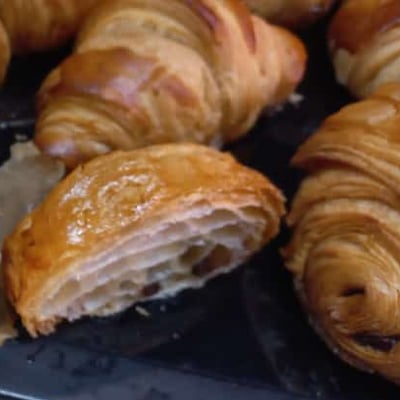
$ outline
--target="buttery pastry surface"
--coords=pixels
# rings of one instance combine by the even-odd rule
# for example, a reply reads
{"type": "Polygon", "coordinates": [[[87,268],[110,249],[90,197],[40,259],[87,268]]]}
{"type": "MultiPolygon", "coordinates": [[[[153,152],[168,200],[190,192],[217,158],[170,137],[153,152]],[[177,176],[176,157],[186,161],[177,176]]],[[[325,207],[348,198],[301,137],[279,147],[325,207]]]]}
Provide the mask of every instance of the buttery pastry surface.
{"type": "Polygon", "coordinates": [[[0,18],[8,34],[13,52],[20,54],[49,49],[58,46],[64,42],[77,32],[83,19],[92,6],[96,3],[96,0],[4,0],[0,2],[0,18]]]}
{"type": "Polygon", "coordinates": [[[9,62],[11,48],[12,52],[16,54],[26,54],[31,52],[48,50],[56,47],[62,44],[76,34],[84,18],[93,5],[96,4],[96,0],[2,0],[0,3],[0,84],[3,79],[9,62]],[[4,51],[3,43],[7,42],[7,47],[4,51]]]}
{"type": "Polygon", "coordinates": [[[0,85],[3,80],[4,80],[11,55],[10,46],[8,36],[1,22],[0,23],[0,85]]]}
{"type": "Polygon", "coordinates": [[[61,159],[70,167],[112,150],[128,150],[152,144],[187,141],[217,146],[240,137],[250,129],[264,107],[279,104],[291,94],[303,75],[306,55],[302,43],[286,30],[269,25],[249,12],[239,0],[168,0],[107,0],[91,14],[80,33],[75,52],[47,77],[38,95],[39,116],[34,141],[45,153],[61,159]]]}
{"type": "Polygon", "coordinates": [[[304,27],[327,13],[336,0],[245,0],[250,9],[255,13],[264,17],[269,21],[291,27],[304,27]]]}
{"type": "Polygon", "coordinates": [[[299,295],[315,326],[327,342],[343,359],[360,368],[378,373],[395,382],[400,384],[400,309],[398,300],[400,295],[400,138],[400,84],[389,84],[383,86],[365,100],[346,107],[326,120],[319,131],[302,145],[293,160],[294,165],[307,169],[311,173],[304,181],[295,198],[287,221],[294,231],[290,244],[283,252],[288,268],[293,274],[299,295]]]}
{"type": "Polygon", "coordinates": [[[329,43],[338,82],[348,87],[351,92],[357,97],[366,97],[383,84],[391,82],[400,82],[400,2],[396,0],[346,0],[333,19],[329,32],[329,43]]]}
{"type": "Polygon", "coordinates": [[[201,287],[209,278],[229,271],[243,262],[277,234],[284,209],[282,194],[262,175],[241,165],[230,156],[200,145],[188,144],[156,145],[131,152],[115,152],[97,158],[77,168],[54,189],[41,205],[21,221],[13,233],[6,239],[3,251],[3,265],[8,296],[31,336],[53,332],[57,323],[63,320],[74,320],[86,315],[106,316],[120,311],[141,300],[167,296],[189,287],[201,287]]]}

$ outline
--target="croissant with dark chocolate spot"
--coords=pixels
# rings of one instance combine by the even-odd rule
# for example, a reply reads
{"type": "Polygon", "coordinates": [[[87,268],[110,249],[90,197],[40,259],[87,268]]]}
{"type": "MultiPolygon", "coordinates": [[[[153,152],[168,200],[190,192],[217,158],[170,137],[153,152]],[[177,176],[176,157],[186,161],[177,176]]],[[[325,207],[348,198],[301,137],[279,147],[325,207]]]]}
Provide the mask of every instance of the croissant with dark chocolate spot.
{"type": "Polygon", "coordinates": [[[184,289],[201,287],[208,279],[230,271],[245,261],[277,234],[284,209],[283,196],[263,175],[241,165],[232,157],[207,147],[193,144],[171,144],[154,146],[129,152],[114,152],[97,158],[77,168],[56,187],[39,207],[21,221],[12,234],[6,239],[3,251],[3,264],[8,297],[32,336],[51,333],[59,321],[77,319],[83,316],[104,316],[119,312],[139,301],[170,296],[184,289]]]}
{"type": "Polygon", "coordinates": [[[216,146],[239,137],[250,129],[264,107],[282,102],[291,94],[303,75],[305,64],[305,52],[302,43],[294,36],[281,28],[271,26],[251,14],[239,0],[111,0],[103,2],[90,16],[80,34],[75,52],[48,76],[39,93],[38,100],[39,113],[34,142],[47,154],[61,159],[70,167],[112,150],[128,150],[152,144],[171,142],[193,142],[216,146]]]}
{"type": "Polygon", "coordinates": [[[370,94],[382,84],[392,82],[400,82],[400,0],[346,0],[335,16],[329,29],[329,44],[338,81],[347,87],[357,97],[364,97],[370,94]]]}
{"type": "Polygon", "coordinates": [[[389,84],[382,87],[365,100],[346,107],[326,120],[319,131],[303,144],[293,159],[293,164],[308,170],[311,174],[303,182],[294,200],[288,220],[294,231],[292,240],[283,253],[289,270],[293,273],[298,293],[316,328],[343,359],[358,367],[378,373],[395,382],[400,383],[400,147],[400,84],[389,84]]]}

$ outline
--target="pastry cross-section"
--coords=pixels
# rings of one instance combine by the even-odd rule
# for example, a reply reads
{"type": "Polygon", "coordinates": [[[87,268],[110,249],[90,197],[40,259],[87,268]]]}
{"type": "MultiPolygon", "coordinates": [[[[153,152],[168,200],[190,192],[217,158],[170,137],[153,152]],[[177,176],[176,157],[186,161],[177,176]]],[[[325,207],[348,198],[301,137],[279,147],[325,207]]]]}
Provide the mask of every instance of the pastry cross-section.
{"type": "Polygon", "coordinates": [[[139,301],[170,296],[184,289],[201,287],[208,279],[230,271],[245,261],[276,235],[284,208],[282,195],[263,175],[240,164],[231,156],[199,145],[177,144],[156,146],[129,152],[115,152],[98,158],[79,167],[57,186],[39,207],[21,221],[17,228],[6,240],[3,252],[6,286],[9,298],[31,335],[46,334],[53,331],[57,323],[63,320],[73,321],[83,316],[105,316],[119,312],[139,301]]]}

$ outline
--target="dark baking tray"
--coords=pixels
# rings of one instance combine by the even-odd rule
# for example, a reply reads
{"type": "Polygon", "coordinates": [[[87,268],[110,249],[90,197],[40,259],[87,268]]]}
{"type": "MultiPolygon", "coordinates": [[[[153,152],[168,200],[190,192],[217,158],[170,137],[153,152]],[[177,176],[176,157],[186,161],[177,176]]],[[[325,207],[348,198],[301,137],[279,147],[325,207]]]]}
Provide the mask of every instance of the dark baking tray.
{"type": "MultiPolygon", "coordinates": [[[[231,275],[217,279],[199,291],[188,291],[169,301],[144,304],[152,317],[145,318],[132,309],[116,317],[103,320],[85,320],[61,327],[55,335],[32,342],[25,334],[0,349],[0,394],[15,398],[70,400],[108,399],[156,400],[245,399],[331,399],[374,400],[399,398],[400,390],[384,380],[352,370],[334,357],[324,346],[308,325],[299,308],[293,293],[289,274],[284,269],[277,249],[287,241],[288,234],[284,229],[279,237],[248,264],[231,275]]],[[[289,104],[278,114],[265,113],[248,137],[228,147],[242,162],[263,172],[282,188],[290,202],[302,174],[288,166],[289,160],[300,143],[315,130],[324,118],[351,100],[344,90],[335,83],[325,45],[325,20],[302,35],[311,54],[307,75],[299,91],[305,98],[299,105],[289,104]]],[[[8,157],[9,147],[15,140],[32,136],[34,117],[34,94],[42,78],[70,50],[66,48],[55,53],[14,60],[6,85],[0,93],[0,156],[2,161],[8,157]]]]}

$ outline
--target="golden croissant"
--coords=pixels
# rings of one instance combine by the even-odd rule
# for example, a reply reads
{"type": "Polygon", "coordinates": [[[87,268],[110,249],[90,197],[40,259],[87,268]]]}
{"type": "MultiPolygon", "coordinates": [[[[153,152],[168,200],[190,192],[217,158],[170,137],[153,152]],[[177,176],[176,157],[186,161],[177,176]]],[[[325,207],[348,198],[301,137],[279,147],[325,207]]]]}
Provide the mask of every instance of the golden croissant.
{"type": "Polygon", "coordinates": [[[274,27],[251,15],[239,0],[146,0],[111,0],[105,2],[90,15],[80,34],[75,52],[50,74],[40,90],[38,103],[39,113],[34,143],[46,153],[63,160],[70,167],[103,153],[118,149],[128,150],[152,144],[187,141],[216,146],[239,137],[249,130],[265,106],[280,103],[291,94],[303,75],[305,62],[305,51],[301,42],[282,28],[274,27]]]}
{"type": "Polygon", "coordinates": [[[245,2],[253,12],[265,17],[269,21],[291,27],[302,27],[311,23],[327,13],[335,2],[335,0],[245,0],[245,2]]]}
{"type": "Polygon", "coordinates": [[[96,0],[2,0],[0,3],[0,84],[3,79],[6,71],[10,56],[11,51],[16,54],[25,54],[30,52],[47,50],[55,47],[63,43],[77,32],[83,19],[92,6],[96,3],[96,0]]]}
{"type": "Polygon", "coordinates": [[[8,36],[2,24],[0,22],[0,84],[2,83],[6,74],[11,55],[11,51],[8,36]]]}
{"type": "Polygon", "coordinates": [[[78,167],[55,188],[40,206],[19,223],[14,232],[6,239],[3,251],[3,265],[8,296],[31,336],[51,333],[61,320],[73,321],[83,316],[105,316],[119,312],[139,301],[170,296],[186,288],[199,288],[210,278],[231,271],[258,250],[278,232],[281,217],[284,211],[283,196],[263,175],[239,164],[234,158],[205,146],[187,143],[158,145],[127,152],[111,152],[78,167]]]}
{"type": "Polygon", "coordinates": [[[293,160],[294,165],[304,168],[310,172],[309,177],[304,180],[296,196],[288,219],[289,225],[294,228],[293,238],[283,253],[288,267],[293,274],[299,295],[317,330],[338,355],[355,366],[372,372],[376,372],[395,382],[400,383],[400,166],[400,84],[386,84],[365,100],[346,107],[326,120],[319,131],[302,145],[293,160]]]}
{"type": "Polygon", "coordinates": [[[349,88],[353,95],[361,98],[367,96],[384,83],[395,82],[400,82],[400,27],[398,23],[400,16],[400,1],[396,0],[346,0],[335,16],[329,31],[329,42],[338,81],[349,88]]]}

